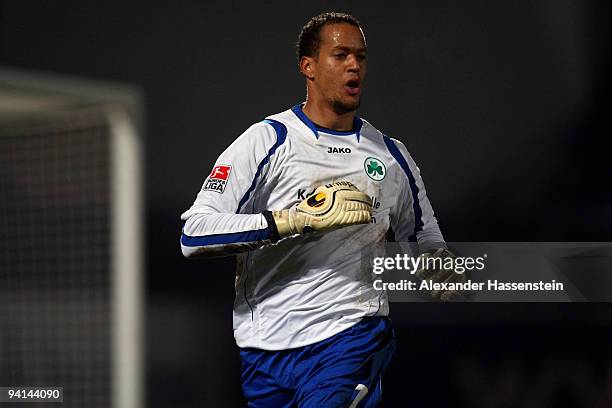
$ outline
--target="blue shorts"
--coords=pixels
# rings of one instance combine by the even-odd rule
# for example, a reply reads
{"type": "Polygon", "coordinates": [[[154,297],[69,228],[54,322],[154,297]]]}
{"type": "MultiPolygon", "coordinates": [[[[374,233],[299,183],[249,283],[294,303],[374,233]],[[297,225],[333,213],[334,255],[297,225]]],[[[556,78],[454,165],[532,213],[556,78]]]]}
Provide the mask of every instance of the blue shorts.
{"type": "Polygon", "coordinates": [[[314,408],[329,408],[350,407],[369,408],[377,406],[380,400],[382,391],[381,378],[390,361],[395,348],[395,335],[388,317],[367,317],[355,325],[329,338],[311,345],[288,350],[268,351],[251,348],[241,349],[240,353],[242,360],[242,387],[250,408],[281,408],[285,407],[314,408]]]}

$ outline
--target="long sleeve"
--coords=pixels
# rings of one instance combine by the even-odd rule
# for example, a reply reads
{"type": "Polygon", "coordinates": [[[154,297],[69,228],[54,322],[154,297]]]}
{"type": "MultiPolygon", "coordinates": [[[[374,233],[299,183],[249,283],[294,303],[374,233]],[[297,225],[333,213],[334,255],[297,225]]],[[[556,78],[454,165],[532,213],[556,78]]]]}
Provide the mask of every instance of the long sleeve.
{"type": "Polygon", "coordinates": [[[401,141],[385,137],[385,143],[405,174],[404,182],[396,204],[391,214],[391,224],[397,241],[403,241],[418,242],[419,247],[422,251],[434,248],[445,247],[443,236],[441,232],[431,204],[427,196],[425,186],[418,167],[401,141]]]}
{"type": "Polygon", "coordinates": [[[191,208],[181,215],[184,224],[181,236],[181,247],[184,257],[211,256],[225,256],[266,245],[271,242],[271,232],[264,216],[261,212],[255,213],[255,201],[269,173],[274,159],[286,137],[286,128],[279,122],[267,120],[250,127],[229,146],[218,158],[210,174],[206,179],[191,208]]]}

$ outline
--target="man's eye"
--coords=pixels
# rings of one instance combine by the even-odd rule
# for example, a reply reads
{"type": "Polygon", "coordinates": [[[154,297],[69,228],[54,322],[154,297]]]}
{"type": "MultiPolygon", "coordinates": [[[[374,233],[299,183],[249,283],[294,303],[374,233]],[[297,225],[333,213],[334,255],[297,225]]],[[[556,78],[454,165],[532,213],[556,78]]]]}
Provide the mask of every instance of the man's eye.
{"type": "Polygon", "coordinates": [[[365,61],[366,59],[366,55],[358,55],[357,58],[360,61],[365,61]]]}
{"type": "Polygon", "coordinates": [[[337,58],[342,59],[340,58],[345,58],[346,56],[347,55],[343,53],[340,53],[333,55],[337,58]]]}

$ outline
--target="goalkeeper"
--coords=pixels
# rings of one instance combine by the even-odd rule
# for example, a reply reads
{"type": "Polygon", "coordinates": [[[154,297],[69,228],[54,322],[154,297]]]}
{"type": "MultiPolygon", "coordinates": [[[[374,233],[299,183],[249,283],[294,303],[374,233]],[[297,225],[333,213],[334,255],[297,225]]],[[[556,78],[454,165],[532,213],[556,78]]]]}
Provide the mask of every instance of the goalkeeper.
{"type": "Polygon", "coordinates": [[[220,155],[191,208],[181,216],[184,223],[180,246],[187,258],[237,255],[237,268],[235,280],[234,334],[242,359],[242,386],[249,407],[375,407],[381,398],[381,379],[395,348],[394,333],[388,316],[389,308],[386,292],[373,289],[374,275],[361,267],[362,251],[378,251],[391,227],[398,241],[417,241],[422,251],[434,251],[445,246],[418,168],[402,143],[385,135],[355,113],[359,106],[367,65],[365,37],[357,20],[348,14],[326,13],[311,19],[303,28],[298,40],[298,63],[307,87],[306,101],[251,126],[220,155]]]}

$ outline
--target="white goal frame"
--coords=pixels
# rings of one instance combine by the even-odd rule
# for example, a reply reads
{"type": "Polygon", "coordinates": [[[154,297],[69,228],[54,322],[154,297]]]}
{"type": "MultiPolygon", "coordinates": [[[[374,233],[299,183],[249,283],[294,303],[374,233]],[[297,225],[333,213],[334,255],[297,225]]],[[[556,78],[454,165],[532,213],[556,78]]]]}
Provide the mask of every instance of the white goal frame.
{"type": "Polygon", "coordinates": [[[0,122],[26,118],[30,115],[39,116],[56,112],[65,113],[71,110],[87,109],[102,112],[110,124],[111,140],[111,245],[111,325],[112,334],[111,381],[113,394],[110,398],[114,408],[143,408],[143,377],[144,355],[143,329],[144,325],[143,236],[143,204],[144,188],[142,150],[143,118],[143,100],[141,91],[130,85],[22,70],[0,66],[0,122]]]}

